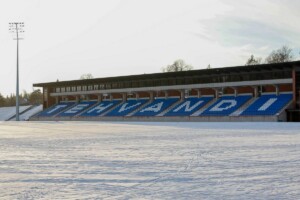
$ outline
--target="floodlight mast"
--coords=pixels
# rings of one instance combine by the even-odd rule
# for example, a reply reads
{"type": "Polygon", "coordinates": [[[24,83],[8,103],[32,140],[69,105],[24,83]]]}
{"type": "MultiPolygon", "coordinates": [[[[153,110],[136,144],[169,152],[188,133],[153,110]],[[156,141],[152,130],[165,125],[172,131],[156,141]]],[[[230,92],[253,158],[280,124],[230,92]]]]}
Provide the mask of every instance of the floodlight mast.
{"type": "Polygon", "coordinates": [[[23,31],[24,26],[24,22],[12,22],[14,23],[9,23],[9,31],[14,34],[15,32],[16,34],[16,38],[13,39],[17,40],[17,51],[16,74],[16,121],[19,121],[19,40],[24,38],[19,38],[19,33],[24,33],[24,29],[23,31]]]}

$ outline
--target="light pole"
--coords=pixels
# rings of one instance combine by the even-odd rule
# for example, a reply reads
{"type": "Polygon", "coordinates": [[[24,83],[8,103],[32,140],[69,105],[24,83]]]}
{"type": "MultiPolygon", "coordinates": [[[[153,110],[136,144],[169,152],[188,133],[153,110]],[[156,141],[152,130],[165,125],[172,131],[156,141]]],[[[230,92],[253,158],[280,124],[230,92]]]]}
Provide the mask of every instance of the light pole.
{"type": "Polygon", "coordinates": [[[9,23],[9,30],[12,34],[16,34],[14,40],[17,40],[17,58],[16,75],[16,121],[19,121],[19,40],[24,38],[20,38],[19,35],[19,33],[24,33],[24,22],[11,22],[13,23],[9,23]]]}

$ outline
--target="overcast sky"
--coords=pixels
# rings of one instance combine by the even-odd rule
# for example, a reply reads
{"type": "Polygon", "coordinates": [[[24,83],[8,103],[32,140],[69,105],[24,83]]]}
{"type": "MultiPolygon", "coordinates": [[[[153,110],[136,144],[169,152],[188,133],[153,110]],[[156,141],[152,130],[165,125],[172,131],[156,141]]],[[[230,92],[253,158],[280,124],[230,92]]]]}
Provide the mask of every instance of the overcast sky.
{"type": "Polygon", "coordinates": [[[209,63],[213,68],[240,65],[244,65],[251,54],[265,58],[273,49],[277,49],[286,44],[295,50],[295,58],[299,59],[300,36],[299,15],[300,1],[292,0],[156,0],[30,0],[0,0],[0,66],[1,70],[0,85],[0,93],[7,95],[15,92],[16,48],[16,42],[8,30],[8,23],[16,21],[25,22],[25,39],[20,42],[20,91],[24,90],[31,91],[33,83],[69,80],[79,79],[82,74],[90,73],[95,77],[102,77],[160,72],[162,67],[172,63],[175,59],[183,59],[197,69],[206,68],[209,63]]]}

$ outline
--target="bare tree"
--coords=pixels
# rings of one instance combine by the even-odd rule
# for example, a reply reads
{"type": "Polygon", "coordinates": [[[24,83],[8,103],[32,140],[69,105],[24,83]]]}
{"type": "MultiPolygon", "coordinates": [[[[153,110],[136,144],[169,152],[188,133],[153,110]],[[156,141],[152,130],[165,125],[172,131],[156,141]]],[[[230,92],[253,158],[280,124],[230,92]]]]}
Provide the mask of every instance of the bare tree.
{"type": "Polygon", "coordinates": [[[254,55],[251,55],[249,59],[247,61],[245,65],[256,65],[261,64],[262,60],[262,58],[258,57],[259,58],[255,58],[254,55]]]}
{"type": "Polygon", "coordinates": [[[82,80],[87,79],[92,79],[93,77],[93,75],[89,73],[87,74],[85,74],[81,75],[80,79],[82,80]]]}
{"type": "Polygon", "coordinates": [[[185,71],[191,70],[194,68],[190,65],[186,64],[184,60],[180,59],[179,59],[175,61],[174,62],[174,63],[163,68],[162,69],[163,72],[170,72],[185,71]]]}
{"type": "Polygon", "coordinates": [[[293,56],[292,49],[287,46],[282,46],[281,48],[273,51],[270,54],[265,60],[266,63],[277,63],[288,62],[293,60],[293,56]]]}

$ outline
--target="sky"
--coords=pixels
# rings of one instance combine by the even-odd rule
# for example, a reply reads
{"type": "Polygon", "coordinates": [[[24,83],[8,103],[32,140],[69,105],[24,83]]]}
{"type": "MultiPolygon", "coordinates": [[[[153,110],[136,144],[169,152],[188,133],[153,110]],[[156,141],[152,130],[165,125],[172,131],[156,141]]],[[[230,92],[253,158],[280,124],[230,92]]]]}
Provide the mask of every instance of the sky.
{"type": "Polygon", "coordinates": [[[95,78],[161,72],[163,67],[173,63],[176,59],[182,59],[196,69],[206,68],[210,64],[211,68],[244,65],[251,54],[255,56],[265,58],[273,50],[287,45],[294,50],[294,60],[300,59],[300,28],[298,24],[300,17],[300,1],[290,0],[170,0],[65,0],[0,0],[0,93],[4,95],[15,93],[16,81],[16,41],[13,36],[8,30],[8,22],[25,22],[23,38],[20,42],[19,54],[20,70],[20,93],[24,90],[29,92],[33,90],[32,84],[37,83],[79,79],[82,74],[91,73],[95,78]]]}

